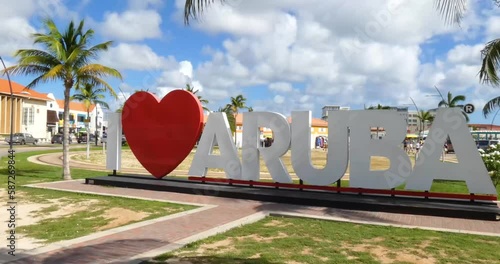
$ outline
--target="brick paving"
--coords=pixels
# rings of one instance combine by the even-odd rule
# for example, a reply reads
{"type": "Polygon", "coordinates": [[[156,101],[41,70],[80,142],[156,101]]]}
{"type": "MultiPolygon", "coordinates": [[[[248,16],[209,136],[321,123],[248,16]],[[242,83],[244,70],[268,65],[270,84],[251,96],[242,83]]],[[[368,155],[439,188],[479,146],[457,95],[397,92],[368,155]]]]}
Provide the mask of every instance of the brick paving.
{"type": "Polygon", "coordinates": [[[31,257],[11,262],[16,264],[33,263],[129,263],[125,260],[140,254],[171,244],[175,244],[180,240],[263,211],[269,211],[293,214],[301,214],[322,217],[336,217],[356,221],[363,221],[396,225],[408,225],[431,228],[444,228],[465,231],[494,233],[500,235],[500,222],[450,218],[429,216],[335,209],[330,208],[307,206],[290,205],[198,195],[120,188],[110,188],[93,185],[87,185],[80,181],[66,181],[40,184],[37,186],[62,190],[90,192],[112,195],[118,195],[161,200],[172,202],[176,202],[216,205],[212,208],[194,213],[119,232],[113,234],[68,246],[63,249],[58,249],[31,257]]]}

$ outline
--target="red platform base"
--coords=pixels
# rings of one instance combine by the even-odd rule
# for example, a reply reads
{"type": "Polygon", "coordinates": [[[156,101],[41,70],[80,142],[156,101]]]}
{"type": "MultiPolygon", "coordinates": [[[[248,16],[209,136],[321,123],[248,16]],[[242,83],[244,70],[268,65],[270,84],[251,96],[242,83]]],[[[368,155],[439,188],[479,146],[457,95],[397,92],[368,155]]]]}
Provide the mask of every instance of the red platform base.
{"type": "Polygon", "coordinates": [[[224,183],[230,185],[241,185],[253,187],[254,186],[268,187],[292,189],[325,191],[329,192],[363,194],[369,194],[384,195],[394,197],[398,196],[401,197],[412,197],[435,198],[474,201],[496,201],[498,196],[490,195],[463,194],[449,193],[444,193],[423,191],[389,190],[356,188],[346,187],[324,186],[301,184],[291,184],[271,182],[250,181],[219,178],[200,177],[192,176],[187,179],[191,181],[213,183],[224,183]]]}

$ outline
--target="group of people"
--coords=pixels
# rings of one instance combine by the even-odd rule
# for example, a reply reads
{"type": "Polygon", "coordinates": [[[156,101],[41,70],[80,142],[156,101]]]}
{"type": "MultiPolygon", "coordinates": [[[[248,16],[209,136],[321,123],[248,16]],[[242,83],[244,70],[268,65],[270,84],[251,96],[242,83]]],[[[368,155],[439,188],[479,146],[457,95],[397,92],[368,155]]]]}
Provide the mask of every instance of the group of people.
{"type": "MultiPolygon", "coordinates": [[[[409,154],[414,154],[415,156],[419,156],[418,155],[423,146],[424,142],[424,140],[412,139],[414,140],[409,139],[405,139],[403,143],[403,147],[405,151],[409,154]]],[[[448,145],[446,142],[443,147],[442,158],[444,161],[444,158],[448,152],[448,145]]]]}
{"type": "Polygon", "coordinates": [[[405,139],[403,143],[403,147],[405,151],[409,154],[411,153],[413,154],[417,154],[423,146],[424,142],[423,140],[415,140],[405,139]]]}

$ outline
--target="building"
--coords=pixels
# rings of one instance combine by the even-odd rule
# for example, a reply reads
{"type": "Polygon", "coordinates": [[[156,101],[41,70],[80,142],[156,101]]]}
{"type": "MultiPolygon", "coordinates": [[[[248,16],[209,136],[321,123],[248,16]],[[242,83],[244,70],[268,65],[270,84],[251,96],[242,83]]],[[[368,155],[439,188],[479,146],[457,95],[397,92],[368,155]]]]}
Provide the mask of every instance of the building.
{"type": "MultiPolygon", "coordinates": [[[[76,133],[83,132],[87,131],[86,122],[85,122],[89,117],[88,128],[91,133],[96,133],[96,127],[99,135],[103,124],[104,113],[100,105],[89,105],[88,110],[84,103],[81,102],[71,101],[69,107],[70,111],[69,118],[70,129],[70,133],[76,133]]],[[[56,99],[54,103],[58,106],[57,113],[59,121],[58,128],[58,132],[62,133],[63,124],[64,104],[64,100],[60,100],[56,99]]],[[[54,98],[52,94],[48,94],[53,98],[54,98]]]]}
{"type": "Polygon", "coordinates": [[[13,98],[11,98],[10,88],[8,80],[0,79],[0,136],[4,137],[10,134],[11,124],[13,124],[13,133],[31,133],[34,137],[43,141],[50,137],[47,127],[47,102],[51,100],[46,94],[40,93],[32,89],[28,89],[21,85],[15,82],[11,82],[13,93],[13,98]],[[11,117],[11,107],[14,106],[13,115],[11,117]]]}
{"type": "MultiPolygon", "coordinates": [[[[27,88],[16,82],[12,82],[13,98],[11,101],[10,88],[8,80],[0,79],[0,137],[4,137],[10,134],[11,122],[11,105],[13,104],[14,108],[13,117],[14,133],[24,132],[25,133],[31,133],[33,136],[41,141],[49,141],[53,134],[62,133],[63,127],[64,100],[57,100],[52,93],[40,93],[35,90],[27,88]]],[[[90,117],[89,129],[93,134],[96,130],[100,132],[103,122],[103,112],[100,106],[91,105],[88,111],[83,103],[77,102],[70,102],[70,133],[74,133],[86,131],[85,122],[88,113],[90,117]]]]}
{"type": "Polygon", "coordinates": [[[324,106],[322,109],[322,118],[323,120],[327,120],[328,116],[328,111],[337,111],[346,110],[350,110],[350,107],[345,106],[331,105],[329,106],[324,106]]]}

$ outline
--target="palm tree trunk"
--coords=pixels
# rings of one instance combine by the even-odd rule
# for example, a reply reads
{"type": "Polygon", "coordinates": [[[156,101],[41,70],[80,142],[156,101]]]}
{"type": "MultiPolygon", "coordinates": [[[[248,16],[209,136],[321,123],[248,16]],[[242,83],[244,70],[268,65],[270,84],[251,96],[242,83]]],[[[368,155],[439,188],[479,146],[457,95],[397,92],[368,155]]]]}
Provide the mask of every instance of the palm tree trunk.
{"type": "Polygon", "coordinates": [[[237,123],[236,119],[237,119],[238,112],[236,111],[234,115],[234,138],[235,146],[238,147],[237,144],[237,123]]]}
{"type": "Polygon", "coordinates": [[[97,121],[98,117],[97,115],[98,113],[97,109],[97,105],[96,103],[95,110],[95,133],[94,131],[95,135],[95,146],[98,146],[98,134],[97,130],[98,124],[98,119],[97,121]]]}
{"type": "Polygon", "coordinates": [[[63,179],[66,180],[70,180],[72,179],[70,170],[69,157],[69,119],[70,89],[72,88],[67,86],[69,85],[66,85],[64,93],[64,112],[63,135],[63,179]]]}
{"type": "Polygon", "coordinates": [[[88,156],[90,155],[89,151],[90,153],[90,130],[89,132],[90,124],[90,116],[88,108],[87,110],[87,119],[85,123],[86,131],[86,144],[87,146],[86,153],[87,161],[90,157],[88,156]]]}

